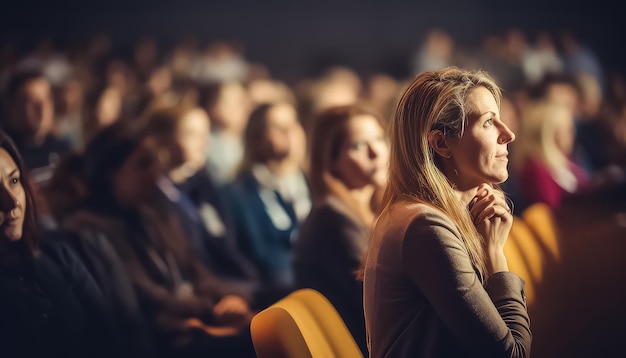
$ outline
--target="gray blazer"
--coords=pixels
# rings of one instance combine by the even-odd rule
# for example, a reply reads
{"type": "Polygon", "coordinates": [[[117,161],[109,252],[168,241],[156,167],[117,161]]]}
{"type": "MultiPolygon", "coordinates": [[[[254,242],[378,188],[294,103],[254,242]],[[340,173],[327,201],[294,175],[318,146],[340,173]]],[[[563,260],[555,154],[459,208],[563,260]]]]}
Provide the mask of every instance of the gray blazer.
{"type": "Polygon", "coordinates": [[[371,357],[529,357],[531,341],[530,324],[525,302],[524,281],[512,272],[501,272],[491,275],[484,282],[471,263],[467,250],[453,222],[441,212],[424,204],[396,203],[380,217],[372,238],[366,260],[364,278],[364,306],[371,357]]]}

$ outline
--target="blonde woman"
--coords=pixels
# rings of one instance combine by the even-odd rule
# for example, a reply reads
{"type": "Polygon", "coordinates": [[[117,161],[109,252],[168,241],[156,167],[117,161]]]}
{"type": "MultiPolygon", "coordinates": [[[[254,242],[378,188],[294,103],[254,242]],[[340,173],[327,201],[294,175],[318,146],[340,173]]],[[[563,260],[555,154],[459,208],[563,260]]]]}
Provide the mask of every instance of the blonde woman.
{"type": "Polygon", "coordinates": [[[588,185],[589,179],[585,170],[572,160],[572,154],[574,150],[576,132],[573,113],[566,106],[544,100],[530,104],[525,110],[522,122],[522,128],[514,159],[519,177],[521,193],[526,205],[530,205],[536,202],[543,202],[554,208],[559,208],[563,197],[581,191],[588,185]]]}
{"type": "Polygon", "coordinates": [[[400,100],[390,124],[390,157],[389,178],[383,201],[385,206],[375,225],[364,267],[364,307],[371,357],[526,357],[530,355],[531,336],[522,279],[509,271],[503,249],[511,227],[513,218],[504,196],[495,184],[507,180],[508,144],[516,138],[500,118],[500,90],[489,75],[484,72],[447,68],[442,70],[422,73],[407,88],[400,100]]]}
{"type": "Polygon", "coordinates": [[[389,153],[387,140],[380,115],[368,109],[357,105],[332,107],[325,111],[314,121],[311,144],[310,165],[310,180],[314,206],[309,216],[299,231],[299,236],[294,248],[294,270],[297,288],[309,287],[316,289],[327,297],[338,311],[366,356],[367,350],[362,301],[362,285],[354,273],[359,267],[369,243],[369,237],[374,218],[378,211],[379,193],[386,183],[389,153]]]}

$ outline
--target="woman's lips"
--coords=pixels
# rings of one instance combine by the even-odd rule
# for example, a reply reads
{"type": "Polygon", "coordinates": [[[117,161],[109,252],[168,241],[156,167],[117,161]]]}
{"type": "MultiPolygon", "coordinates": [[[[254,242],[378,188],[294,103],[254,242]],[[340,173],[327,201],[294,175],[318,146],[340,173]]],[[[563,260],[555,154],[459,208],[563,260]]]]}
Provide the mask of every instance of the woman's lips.
{"type": "Polygon", "coordinates": [[[0,222],[0,227],[3,227],[10,226],[15,223],[16,223],[18,218],[14,218],[8,217],[4,219],[0,222]]]}

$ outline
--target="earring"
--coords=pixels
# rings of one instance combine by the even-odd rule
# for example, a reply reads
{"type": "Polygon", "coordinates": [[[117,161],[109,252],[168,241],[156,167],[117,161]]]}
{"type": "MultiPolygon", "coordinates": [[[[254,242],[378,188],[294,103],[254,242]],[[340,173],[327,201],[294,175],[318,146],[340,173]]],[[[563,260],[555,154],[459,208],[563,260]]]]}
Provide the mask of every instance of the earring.
{"type": "Polygon", "coordinates": [[[453,171],[458,178],[459,176],[459,174],[457,170],[455,169],[453,169],[453,171]]]}

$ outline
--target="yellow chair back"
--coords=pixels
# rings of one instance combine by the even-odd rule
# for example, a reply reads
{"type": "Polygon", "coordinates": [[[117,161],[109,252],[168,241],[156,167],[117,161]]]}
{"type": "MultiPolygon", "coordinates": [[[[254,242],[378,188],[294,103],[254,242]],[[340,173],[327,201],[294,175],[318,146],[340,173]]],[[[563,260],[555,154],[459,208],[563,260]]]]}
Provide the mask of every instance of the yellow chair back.
{"type": "Polygon", "coordinates": [[[362,354],[350,332],[332,304],[320,293],[312,289],[300,289],[290,294],[254,316],[251,323],[251,331],[254,347],[259,358],[298,358],[302,357],[319,358],[331,358],[335,357],[350,358],[363,358],[362,354]]]}

